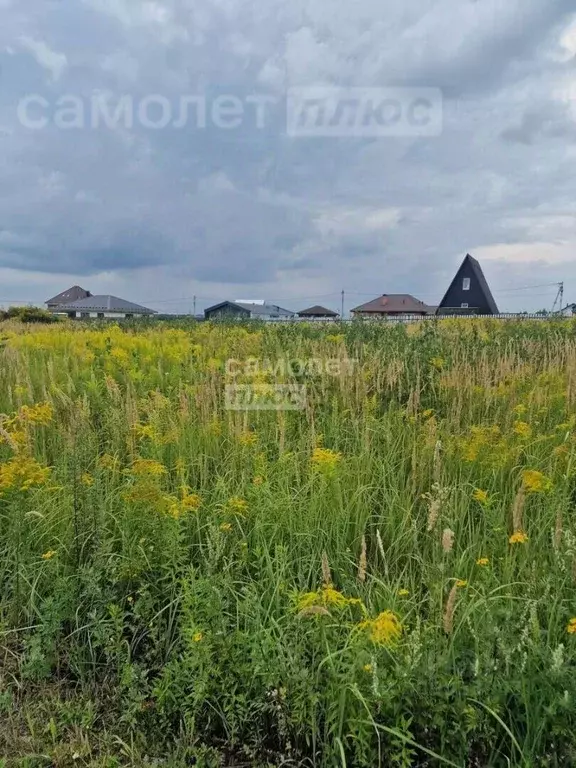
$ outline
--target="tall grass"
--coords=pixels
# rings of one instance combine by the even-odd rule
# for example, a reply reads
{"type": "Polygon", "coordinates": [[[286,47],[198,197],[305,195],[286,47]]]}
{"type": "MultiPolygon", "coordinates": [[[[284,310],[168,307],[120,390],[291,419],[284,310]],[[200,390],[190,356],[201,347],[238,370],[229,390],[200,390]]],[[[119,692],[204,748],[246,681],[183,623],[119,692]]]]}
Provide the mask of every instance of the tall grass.
{"type": "Polygon", "coordinates": [[[341,327],[201,325],[181,329],[167,324],[126,329],[61,324],[40,330],[11,323],[0,324],[0,646],[0,754],[21,765],[181,765],[440,766],[562,766],[575,764],[576,688],[576,579],[575,478],[576,326],[572,321],[504,323],[471,319],[393,328],[359,323],[341,327]],[[307,390],[304,410],[236,412],[225,409],[226,360],[261,360],[259,373],[236,380],[264,386],[289,380],[275,364],[280,360],[353,360],[337,376],[306,369],[296,377],[307,390]]]}

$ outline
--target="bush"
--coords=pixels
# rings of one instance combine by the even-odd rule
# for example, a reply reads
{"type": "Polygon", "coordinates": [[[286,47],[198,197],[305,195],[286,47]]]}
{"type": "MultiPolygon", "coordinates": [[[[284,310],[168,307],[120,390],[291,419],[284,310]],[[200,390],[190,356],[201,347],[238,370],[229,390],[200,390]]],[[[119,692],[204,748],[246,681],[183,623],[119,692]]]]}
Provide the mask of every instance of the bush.
{"type": "Polygon", "coordinates": [[[50,324],[58,322],[59,318],[46,310],[36,307],[12,307],[5,311],[0,311],[0,321],[12,319],[18,320],[24,323],[39,323],[50,324]]]}

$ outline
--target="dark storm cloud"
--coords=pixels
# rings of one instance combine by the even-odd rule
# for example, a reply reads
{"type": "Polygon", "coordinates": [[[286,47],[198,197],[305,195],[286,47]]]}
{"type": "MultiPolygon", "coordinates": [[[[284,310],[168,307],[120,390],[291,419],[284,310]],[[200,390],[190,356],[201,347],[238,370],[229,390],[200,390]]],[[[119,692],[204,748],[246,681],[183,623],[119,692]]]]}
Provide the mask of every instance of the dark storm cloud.
{"type": "MultiPolygon", "coordinates": [[[[545,248],[576,237],[568,225],[574,198],[575,78],[569,30],[574,4],[565,0],[483,0],[417,0],[407,6],[382,0],[297,0],[293,3],[209,0],[90,0],[63,4],[0,0],[0,167],[0,269],[68,275],[141,274],[145,285],[147,270],[160,269],[167,284],[178,285],[184,275],[198,283],[278,286],[279,295],[286,294],[285,279],[306,295],[308,279],[383,291],[441,294],[448,276],[465,251],[479,249],[489,258],[508,258],[505,245],[545,248]],[[286,88],[320,84],[363,87],[402,85],[437,87],[444,94],[444,127],[435,138],[293,139],[285,133],[286,88]],[[152,93],[166,97],[175,111],[183,94],[204,94],[209,104],[227,92],[243,101],[255,93],[273,98],[263,129],[255,126],[253,110],[233,131],[191,124],[182,129],[107,128],[66,131],[51,125],[39,132],[20,126],[15,108],[25,94],[37,93],[54,105],[63,94],[74,94],[87,105],[96,92],[139,100],[152,93]]],[[[507,265],[512,280],[531,280],[529,257],[507,265]]],[[[561,266],[566,280],[576,278],[576,267],[561,266]]],[[[492,271],[505,282],[506,261],[492,271]]]]}

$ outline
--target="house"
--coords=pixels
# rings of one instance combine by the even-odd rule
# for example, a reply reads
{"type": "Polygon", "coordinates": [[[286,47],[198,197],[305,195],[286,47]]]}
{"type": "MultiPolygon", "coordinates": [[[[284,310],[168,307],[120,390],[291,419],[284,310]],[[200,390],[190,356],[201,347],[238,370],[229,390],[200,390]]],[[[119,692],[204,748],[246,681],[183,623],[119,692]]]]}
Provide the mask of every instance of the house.
{"type": "Polygon", "coordinates": [[[204,315],[206,320],[231,319],[260,319],[265,320],[288,319],[293,318],[295,313],[275,305],[270,304],[262,300],[255,300],[251,301],[241,300],[225,301],[210,307],[205,310],[204,315]]]}
{"type": "Polygon", "coordinates": [[[419,316],[425,316],[433,314],[433,309],[410,294],[383,294],[383,295],[351,310],[353,317],[388,317],[408,315],[419,316]]]}
{"type": "Polygon", "coordinates": [[[47,309],[50,311],[57,311],[61,305],[87,298],[91,296],[90,292],[76,285],[46,301],[47,309]]]}
{"type": "Polygon", "coordinates": [[[569,304],[565,307],[561,309],[559,314],[560,314],[565,317],[573,317],[576,313],[576,304],[572,303],[570,304],[569,304]]]}
{"type": "Polygon", "coordinates": [[[468,314],[487,315],[493,315],[498,314],[498,309],[480,265],[478,261],[469,254],[467,254],[450,285],[437,310],[438,315],[468,314]]]}
{"type": "Polygon", "coordinates": [[[154,315],[155,311],[139,305],[111,295],[90,296],[58,306],[56,312],[66,314],[71,318],[126,319],[130,318],[154,315]]]}
{"type": "Polygon", "coordinates": [[[339,317],[338,313],[319,305],[315,305],[307,309],[301,311],[297,313],[299,318],[316,319],[335,319],[339,317]]]}

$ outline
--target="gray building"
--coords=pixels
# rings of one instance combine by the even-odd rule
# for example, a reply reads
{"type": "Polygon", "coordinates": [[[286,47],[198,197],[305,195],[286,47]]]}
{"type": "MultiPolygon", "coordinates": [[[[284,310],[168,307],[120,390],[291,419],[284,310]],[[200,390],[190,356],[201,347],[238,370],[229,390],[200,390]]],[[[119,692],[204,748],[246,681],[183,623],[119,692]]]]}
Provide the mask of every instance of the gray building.
{"type": "Polygon", "coordinates": [[[72,318],[125,319],[137,317],[156,315],[155,311],[142,306],[111,295],[96,295],[59,305],[56,310],[59,313],[66,314],[72,318]]]}
{"type": "Polygon", "coordinates": [[[295,313],[291,311],[263,301],[225,301],[207,308],[204,313],[206,320],[229,319],[255,319],[268,320],[289,319],[294,317],[295,313]]]}

